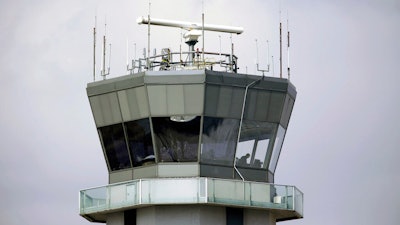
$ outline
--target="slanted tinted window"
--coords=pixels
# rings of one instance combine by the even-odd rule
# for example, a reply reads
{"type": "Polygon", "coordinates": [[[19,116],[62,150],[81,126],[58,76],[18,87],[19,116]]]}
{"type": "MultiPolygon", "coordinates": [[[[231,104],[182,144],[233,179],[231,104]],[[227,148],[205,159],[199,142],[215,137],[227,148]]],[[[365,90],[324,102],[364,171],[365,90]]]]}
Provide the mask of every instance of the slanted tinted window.
{"type": "Polygon", "coordinates": [[[125,124],[128,138],[128,142],[129,148],[131,154],[133,166],[140,166],[144,164],[155,162],[154,150],[152,141],[151,134],[149,119],[140,119],[142,120],[132,121],[125,124]]]}
{"type": "Polygon", "coordinates": [[[236,152],[236,165],[243,167],[262,168],[266,168],[267,166],[265,162],[268,150],[272,152],[272,145],[271,145],[276,129],[277,125],[272,123],[265,122],[244,120],[242,124],[240,136],[240,140],[236,152]]]}
{"type": "Polygon", "coordinates": [[[160,161],[163,162],[190,162],[197,161],[199,139],[200,129],[200,116],[192,116],[194,117],[186,116],[182,117],[176,116],[170,117],[156,117],[152,118],[153,123],[153,127],[157,149],[157,153],[160,161]]]}
{"type": "Polygon", "coordinates": [[[275,171],[279,157],[283,142],[286,130],[281,126],[279,124],[279,126],[276,138],[274,143],[274,147],[272,153],[271,159],[269,165],[269,170],[273,173],[275,173],[275,171]]]}
{"type": "Polygon", "coordinates": [[[239,124],[239,120],[235,119],[204,117],[203,127],[202,146],[201,161],[202,163],[211,164],[227,165],[231,166],[233,165],[234,155],[237,139],[239,124]]]}
{"type": "Polygon", "coordinates": [[[101,135],[107,158],[109,163],[109,167],[111,171],[128,168],[131,167],[128,151],[125,140],[122,124],[117,124],[100,128],[99,128],[101,135]]]}

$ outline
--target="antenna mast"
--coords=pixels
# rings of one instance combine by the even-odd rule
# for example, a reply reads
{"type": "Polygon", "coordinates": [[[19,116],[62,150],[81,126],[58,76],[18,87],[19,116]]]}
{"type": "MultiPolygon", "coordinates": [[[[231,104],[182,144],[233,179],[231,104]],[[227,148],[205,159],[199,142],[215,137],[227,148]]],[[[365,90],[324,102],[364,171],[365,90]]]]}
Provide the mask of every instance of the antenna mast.
{"type": "Polygon", "coordinates": [[[102,50],[103,48],[102,61],[102,65],[101,74],[103,77],[104,80],[105,78],[106,73],[105,70],[105,65],[106,49],[106,22],[105,25],[105,34],[103,36],[103,43],[102,50]]]}
{"type": "Polygon", "coordinates": [[[289,56],[290,40],[290,36],[289,25],[289,21],[287,18],[287,66],[288,78],[290,81],[290,63],[289,58],[290,54],[289,56]]]}
{"type": "Polygon", "coordinates": [[[132,62],[132,73],[133,73],[136,66],[136,43],[134,43],[134,60],[132,62]]]}
{"type": "Polygon", "coordinates": [[[204,47],[204,1],[202,1],[202,46],[203,44],[202,49],[202,53],[203,63],[205,63],[204,54],[204,50],[205,52],[204,47]]]}
{"type": "Polygon", "coordinates": [[[128,72],[130,70],[129,65],[129,40],[127,36],[126,43],[126,66],[128,72]]]}
{"type": "Polygon", "coordinates": [[[110,51],[109,55],[108,70],[106,75],[108,75],[110,72],[111,58],[111,42],[109,45],[109,51],[110,51]]]}
{"type": "Polygon", "coordinates": [[[259,40],[255,39],[256,44],[257,56],[256,54],[257,58],[257,63],[256,61],[257,71],[263,72],[262,73],[264,77],[264,72],[269,72],[270,65],[269,60],[269,43],[267,39],[267,51],[268,49],[267,56],[268,63],[267,65],[267,69],[260,69],[259,66],[259,61],[258,46],[258,41],[259,40]]]}
{"type": "Polygon", "coordinates": [[[149,60],[150,54],[150,18],[151,8],[151,4],[150,0],[149,1],[149,5],[148,20],[148,24],[147,22],[148,28],[148,42],[147,57],[147,68],[149,71],[150,65],[150,58],[149,60]]]}
{"type": "Polygon", "coordinates": [[[279,30],[280,36],[280,78],[282,78],[282,23],[280,22],[279,30]]]}
{"type": "Polygon", "coordinates": [[[97,16],[95,16],[95,25],[93,29],[93,81],[95,81],[95,76],[96,72],[94,71],[96,71],[95,66],[96,68],[96,32],[97,20],[97,16]]]}
{"type": "Polygon", "coordinates": [[[102,77],[103,75],[103,80],[105,80],[106,75],[108,75],[110,71],[111,51],[111,44],[108,46],[110,46],[110,50],[109,63],[107,72],[106,70],[106,35],[107,29],[106,27],[107,25],[105,21],[105,32],[103,37],[102,54],[101,74],[102,77]]]}
{"type": "Polygon", "coordinates": [[[274,77],[275,75],[275,71],[274,68],[275,70],[274,65],[274,56],[271,56],[272,62],[272,73],[274,77]]]}

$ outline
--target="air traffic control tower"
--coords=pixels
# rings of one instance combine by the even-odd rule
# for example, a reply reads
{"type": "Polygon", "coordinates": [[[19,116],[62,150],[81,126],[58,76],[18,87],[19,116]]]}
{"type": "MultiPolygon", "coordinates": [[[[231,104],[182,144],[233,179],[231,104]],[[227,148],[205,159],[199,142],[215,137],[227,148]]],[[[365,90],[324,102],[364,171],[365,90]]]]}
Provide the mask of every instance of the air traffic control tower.
{"type": "Polygon", "coordinates": [[[189,48],[188,52],[174,53],[165,48],[160,55],[134,60],[129,74],[120,77],[89,83],[87,87],[87,93],[109,174],[109,185],[80,191],[80,215],[90,221],[106,223],[110,225],[258,225],[273,225],[280,221],[303,218],[303,193],[294,186],[274,184],[274,175],[296,96],[295,88],[288,79],[244,74],[237,74],[237,58],[232,52],[228,54],[194,51],[191,33],[187,37],[189,48]],[[184,54],[190,55],[182,60],[184,54]]]}

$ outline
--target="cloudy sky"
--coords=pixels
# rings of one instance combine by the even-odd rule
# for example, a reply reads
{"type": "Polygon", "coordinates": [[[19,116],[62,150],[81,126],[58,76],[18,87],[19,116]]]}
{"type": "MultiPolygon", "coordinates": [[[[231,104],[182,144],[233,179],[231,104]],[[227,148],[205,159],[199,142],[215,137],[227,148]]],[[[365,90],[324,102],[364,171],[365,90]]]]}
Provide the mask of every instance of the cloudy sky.
{"type": "MultiPolygon", "coordinates": [[[[286,33],[288,18],[291,35],[290,63],[292,83],[297,87],[298,95],[275,177],[276,183],[296,185],[305,195],[305,218],[281,224],[317,225],[398,224],[400,220],[399,162],[400,156],[400,99],[398,95],[400,54],[400,2],[396,0],[336,1],[220,0],[216,1],[204,0],[205,23],[241,26],[246,30],[242,35],[232,37],[242,73],[255,73],[256,51],[255,39],[258,40],[261,66],[267,65],[266,42],[270,42],[270,54],[275,56],[274,71],[270,76],[278,76],[278,34],[280,17],[286,33]]],[[[112,46],[111,77],[125,74],[126,40],[129,44],[132,58],[135,42],[138,57],[146,45],[147,27],[135,24],[136,17],[148,14],[148,1],[61,0],[0,0],[0,144],[0,224],[16,225],[57,224],[90,224],[78,215],[78,190],[107,184],[107,172],[85,90],[86,84],[92,81],[92,31],[96,14],[99,37],[104,34],[104,24],[107,20],[107,37],[112,46]]],[[[154,17],[201,22],[202,5],[200,0],[152,0],[151,13],[154,17]]],[[[178,51],[181,30],[159,27],[152,30],[152,48],[169,47],[178,51]]],[[[222,50],[229,51],[230,35],[206,32],[205,50],[219,51],[219,34],[222,50]]],[[[287,62],[284,53],[284,68],[287,62]]]]}

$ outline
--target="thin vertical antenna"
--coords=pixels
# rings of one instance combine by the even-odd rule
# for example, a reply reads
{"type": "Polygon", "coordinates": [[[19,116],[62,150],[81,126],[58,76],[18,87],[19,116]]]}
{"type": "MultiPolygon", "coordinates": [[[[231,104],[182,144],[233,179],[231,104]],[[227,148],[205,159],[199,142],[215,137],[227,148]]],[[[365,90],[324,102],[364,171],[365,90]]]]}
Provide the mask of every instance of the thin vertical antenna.
{"type": "MultiPolygon", "coordinates": [[[[290,80],[290,60],[289,62],[290,57],[289,53],[290,45],[290,37],[289,24],[289,20],[287,17],[287,68],[288,76],[288,80],[290,80]]],[[[289,18],[289,15],[288,16],[289,18]]]]}
{"type": "Polygon", "coordinates": [[[110,74],[110,70],[111,58],[111,42],[109,45],[109,53],[110,51],[109,55],[108,70],[108,71],[106,75],[110,74]]]}
{"type": "Polygon", "coordinates": [[[97,14],[95,17],[95,25],[93,29],[93,81],[95,81],[96,67],[96,35],[97,19],[97,14]]]}
{"type": "Polygon", "coordinates": [[[103,67],[104,61],[103,63],[104,51],[104,36],[103,38],[103,44],[101,46],[101,59],[100,64],[101,62],[100,69],[100,75],[103,76],[103,67]]]}
{"type": "Polygon", "coordinates": [[[274,65],[274,58],[272,55],[271,59],[272,57],[272,72],[273,76],[275,76],[274,65]]]}
{"type": "Polygon", "coordinates": [[[129,70],[129,41],[127,36],[126,43],[126,66],[128,72],[129,70]]]}
{"type": "Polygon", "coordinates": [[[221,50],[222,52],[221,45],[221,35],[218,35],[219,39],[219,55],[220,67],[222,64],[222,56],[221,58],[222,53],[221,50]]]}
{"type": "Polygon", "coordinates": [[[136,43],[134,43],[134,44],[134,59],[135,61],[137,56],[136,43]]]}
{"type": "Polygon", "coordinates": [[[265,72],[269,72],[270,65],[269,62],[269,43],[267,39],[267,56],[268,60],[267,65],[267,69],[260,69],[259,65],[259,61],[258,46],[258,41],[259,40],[255,39],[256,45],[256,57],[257,55],[256,63],[257,71],[263,72],[262,73],[263,77],[265,74],[265,72]]]}
{"type": "Polygon", "coordinates": [[[269,70],[270,64],[270,51],[269,46],[269,42],[267,39],[267,61],[268,65],[266,66],[268,66],[268,70],[269,70]]]}
{"type": "Polygon", "coordinates": [[[280,78],[282,78],[282,23],[280,22],[279,30],[280,38],[280,78]]]}
{"type": "Polygon", "coordinates": [[[258,43],[256,38],[256,70],[259,71],[258,66],[258,43]]]}
{"type": "Polygon", "coordinates": [[[281,13],[281,0],[279,3],[279,27],[280,43],[280,54],[279,58],[280,64],[280,78],[282,78],[282,30],[281,13]]]}
{"type": "Polygon", "coordinates": [[[103,48],[102,63],[102,67],[101,74],[103,77],[104,80],[105,78],[105,73],[106,75],[105,68],[105,64],[106,48],[106,21],[105,23],[105,32],[103,36],[103,45],[102,50],[103,48]]]}
{"type": "Polygon", "coordinates": [[[148,47],[147,52],[148,50],[147,54],[148,58],[147,56],[147,68],[149,71],[150,67],[150,60],[149,62],[150,58],[149,60],[150,54],[150,18],[151,8],[151,4],[150,0],[149,1],[148,17],[148,47]]]}
{"type": "Polygon", "coordinates": [[[204,38],[205,40],[204,35],[204,1],[202,1],[202,53],[203,63],[205,63],[204,54],[204,44],[205,46],[204,42],[204,38]]]}
{"type": "Polygon", "coordinates": [[[132,63],[132,69],[133,73],[136,65],[136,50],[137,52],[136,47],[136,43],[134,43],[134,59],[132,63]]]}
{"type": "Polygon", "coordinates": [[[183,37],[182,33],[182,29],[181,27],[180,34],[180,47],[179,52],[180,50],[180,63],[182,64],[183,63],[182,58],[182,37],[183,37]]]}
{"type": "MultiPolygon", "coordinates": [[[[143,48],[143,53],[142,51],[143,55],[143,59],[147,59],[146,52],[146,48],[143,48]]],[[[142,62],[139,58],[139,68],[138,66],[139,70],[138,72],[141,72],[142,66],[142,62]]],[[[144,69],[146,69],[147,65],[148,64],[144,65],[144,69]]]]}
{"type": "Polygon", "coordinates": [[[256,63],[257,71],[259,71],[259,61],[258,46],[258,41],[259,40],[255,39],[256,45],[256,63]]]}
{"type": "Polygon", "coordinates": [[[231,72],[233,69],[233,47],[232,32],[230,35],[231,47],[230,60],[229,64],[231,65],[229,65],[231,68],[231,72]]]}
{"type": "Polygon", "coordinates": [[[234,55],[234,43],[232,43],[232,51],[231,49],[232,53],[232,72],[237,73],[237,66],[236,62],[233,57],[234,55]]]}

